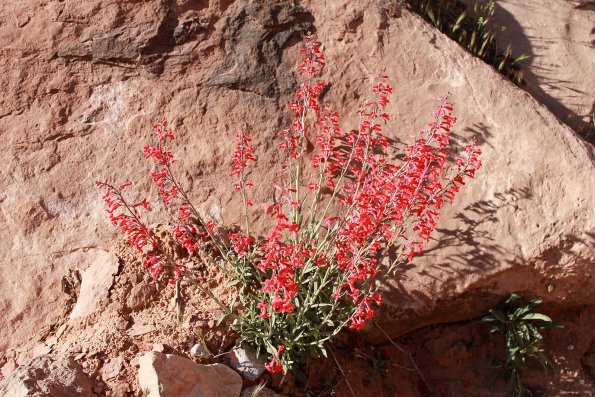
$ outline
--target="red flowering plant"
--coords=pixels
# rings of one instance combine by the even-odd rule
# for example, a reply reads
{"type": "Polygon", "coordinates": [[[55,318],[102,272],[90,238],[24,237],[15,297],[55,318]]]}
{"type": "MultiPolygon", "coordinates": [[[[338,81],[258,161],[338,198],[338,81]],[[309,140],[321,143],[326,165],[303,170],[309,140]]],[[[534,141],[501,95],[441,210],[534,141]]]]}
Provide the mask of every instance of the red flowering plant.
{"type": "MultiPolygon", "coordinates": [[[[252,233],[248,208],[253,205],[250,193],[253,183],[248,177],[250,165],[257,161],[248,131],[242,129],[236,137],[237,146],[231,160],[233,187],[241,196],[243,203],[243,225],[224,229],[195,208],[172,171],[173,155],[165,145],[175,138],[164,120],[154,126],[157,146],[145,146],[145,156],[154,160],[159,169],[151,175],[165,204],[176,207],[179,215],[172,233],[191,258],[201,240],[211,242],[220,256],[223,269],[239,287],[240,309],[227,308],[197,282],[193,284],[223,307],[226,315],[234,316],[233,328],[239,332],[238,344],[248,343],[261,352],[266,351],[270,359],[267,368],[270,372],[284,372],[314,357],[326,354],[326,344],[344,328],[360,329],[373,317],[381,299],[379,288],[398,266],[421,252],[435,226],[443,204],[451,202],[466,178],[472,178],[481,165],[479,149],[473,141],[464,150],[464,155],[451,164],[448,160],[449,132],[456,120],[452,115],[452,105],[447,98],[439,99],[432,121],[422,130],[399,163],[388,161],[389,140],[381,132],[390,118],[386,111],[392,92],[386,76],[375,76],[371,97],[360,104],[358,128],[345,132],[339,127],[339,113],[319,102],[319,95],[326,85],[315,80],[326,63],[319,44],[313,36],[306,36],[300,52],[303,57],[298,70],[302,78],[290,107],[293,114],[292,126],[279,133],[284,162],[273,188],[273,201],[262,208],[271,220],[270,231],[259,237],[252,233]],[[306,155],[306,141],[314,142],[314,153],[306,155]]],[[[155,275],[164,271],[176,282],[185,279],[197,280],[161,246],[156,234],[141,219],[140,210],[148,208],[148,202],[128,203],[121,192],[130,183],[117,187],[102,181],[99,186],[106,189],[105,199],[112,222],[121,228],[132,245],[145,254],[145,266],[155,275]]]]}

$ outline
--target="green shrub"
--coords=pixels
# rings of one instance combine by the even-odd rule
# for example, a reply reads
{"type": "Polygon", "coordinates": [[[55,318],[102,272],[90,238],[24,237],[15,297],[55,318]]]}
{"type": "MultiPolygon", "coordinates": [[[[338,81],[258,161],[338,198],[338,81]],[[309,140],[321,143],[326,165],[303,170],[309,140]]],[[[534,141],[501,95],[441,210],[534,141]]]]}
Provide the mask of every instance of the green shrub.
{"type": "Polygon", "coordinates": [[[513,293],[501,301],[497,308],[489,310],[490,314],[481,320],[491,324],[490,333],[500,333],[505,338],[506,356],[505,362],[496,367],[504,370],[508,377],[507,392],[517,396],[524,396],[525,388],[521,380],[521,372],[526,367],[528,359],[534,359],[546,370],[550,363],[542,349],[542,343],[543,337],[539,331],[541,329],[562,327],[547,316],[533,311],[542,301],[538,298],[522,305],[516,305],[512,303],[521,297],[513,293]]]}

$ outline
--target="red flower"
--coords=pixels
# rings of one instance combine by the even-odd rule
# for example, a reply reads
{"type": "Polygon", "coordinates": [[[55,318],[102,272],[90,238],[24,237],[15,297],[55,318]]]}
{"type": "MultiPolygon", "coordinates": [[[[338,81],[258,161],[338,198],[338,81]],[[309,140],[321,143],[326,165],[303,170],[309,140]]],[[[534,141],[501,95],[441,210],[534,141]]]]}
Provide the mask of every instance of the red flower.
{"type": "Polygon", "coordinates": [[[261,310],[260,311],[259,317],[265,319],[271,318],[267,312],[267,306],[265,300],[263,300],[257,304],[257,308],[261,310]]]}
{"type": "Polygon", "coordinates": [[[254,241],[254,238],[242,232],[236,233],[228,233],[228,237],[230,241],[232,247],[235,252],[238,256],[238,257],[242,257],[246,255],[247,251],[250,247],[254,241]]]}
{"type": "Polygon", "coordinates": [[[257,160],[253,153],[253,147],[250,143],[251,139],[248,134],[248,132],[242,129],[238,135],[236,135],[235,140],[237,141],[237,145],[231,161],[233,170],[230,174],[231,176],[238,175],[243,175],[244,170],[247,166],[248,161],[256,162],[257,160]]]}
{"type": "Polygon", "coordinates": [[[281,353],[286,349],[283,345],[279,345],[278,348],[276,355],[274,355],[272,360],[269,362],[265,364],[265,368],[271,373],[279,373],[283,371],[283,367],[280,362],[279,357],[281,353]]]}

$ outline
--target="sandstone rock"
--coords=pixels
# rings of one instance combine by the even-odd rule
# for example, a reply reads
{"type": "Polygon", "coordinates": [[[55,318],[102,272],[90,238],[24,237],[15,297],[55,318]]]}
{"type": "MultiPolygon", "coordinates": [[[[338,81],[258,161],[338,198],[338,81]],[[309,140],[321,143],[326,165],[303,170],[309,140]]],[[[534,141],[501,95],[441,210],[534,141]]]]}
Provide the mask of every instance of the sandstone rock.
{"type": "Polygon", "coordinates": [[[127,331],[130,336],[139,336],[150,333],[154,332],[156,328],[153,324],[150,324],[136,323],[127,331]]]}
{"type": "Polygon", "coordinates": [[[8,359],[6,363],[2,366],[1,373],[3,378],[5,378],[12,374],[17,367],[16,362],[12,359],[8,359]]]}
{"type": "Polygon", "coordinates": [[[154,343],[153,346],[152,351],[163,353],[165,352],[165,345],[162,343],[154,343]]]}
{"type": "MultiPolygon", "coordinates": [[[[337,39],[333,46],[328,46],[327,59],[341,59],[340,65],[348,65],[351,58],[348,54],[364,52],[363,42],[369,40],[368,58],[362,61],[366,70],[374,68],[373,59],[380,63],[387,59],[385,54],[400,54],[399,59],[388,63],[385,74],[395,76],[397,93],[394,105],[399,131],[414,131],[413,124],[420,124],[420,114],[433,105],[426,100],[432,92],[451,92],[458,120],[455,130],[462,135],[472,135],[481,140],[484,166],[473,181],[466,186],[452,206],[445,209],[433,237],[424,254],[402,268],[384,289],[384,308],[379,311],[381,325],[393,337],[432,323],[473,318],[483,314],[509,292],[516,291],[525,296],[543,296],[545,307],[595,301],[595,251],[592,238],[595,210],[589,203],[595,195],[595,185],[575,182],[594,180],[593,147],[580,139],[543,106],[444,36],[404,9],[400,18],[391,19],[381,9],[372,7],[364,11],[363,22],[355,33],[341,31],[347,20],[340,5],[330,11],[336,17],[332,23],[321,24],[318,35],[337,39]],[[373,40],[367,33],[379,27],[387,27],[373,40]],[[548,294],[546,287],[550,281],[557,285],[552,294],[548,294]]],[[[352,88],[339,88],[336,84],[325,98],[330,102],[349,97],[352,88]]],[[[351,68],[346,66],[333,73],[343,79],[353,81],[351,68]]],[[[369,337],[374,341],[386,339],[378,329],[370,329],[369,337]]],[[[405,137],[394,131],[391,136],[400,139],[405,137]]],[[[347,108],[347,101],[340,107],[347,108]]]]}
{"type": "Polygon", "coordinates": [[[110,360],[103,365],[101,373],[104,380],[108,380],[114,378],[119,375],[123,367],[123,362],[124,362],[122,357],[117,357],[110,360]]]}
{"type": "Polygon", "coordinates": [[[133,286],[128,297],[126,301],[127,306],[132,310],[137,310],[142,308],[149,303],[156,294],[156,290],[154,286],[144,282],[144,281],[140,283],[133,286]]]}
{"type": "Polygon", "coordinates": [[[68,324],[66,323],[64,323],[57,329],[56,334],[55,334],[58,339],[66,330],[68,326],[68,324]]]}
{"type": "Polygon", "coordinates": [[[105,304],[108,298],[109,291],[114,281],[114,276],[117,274],[119,266],[119,259],[113,254],[105,252],[98,256],[94,262],[83,272],[80,292],[75,306],[70,315],[71,320],[85,317],[93,313],[100,308],[102,304],[105,304]]]}
{"type": "Polygon", "coordinates": [[[237,347],[232,350],[230,356],[230,363],[232,367],[248,380],[254,381],[260,377],[265,372],[266,368],[265,369],[266,360],[264,356],[258,357],[253,349],[246,347],[237,347]]]}
{"type": "Polygon", "coordinates": [[[55,361],[48,356],[41,356],[34,359],[29,363],[18,368],[2,381],[0,381],[0,395],[14,397],[35,397],[56,396],[71,397],[92,395],[92,383],[88,376],[84,373],[80,365],[71,358],[62,358],[55,361]]]}
{"type": "Polygon", "coordinates": [[[138,376],[141,389],[149,391],[151,396],[164,397],[239,397],[242,387],[242,379],[236,372],[222,364],[203,365],[197,364],[190,360],[176,355],[153,352],[148,352],[140,358],[140,366],[138,376]]]}
{"type": "MultiPolygon", "coordinates": [[[[395,120],[386,133],[392,139],[410,143],[410,133],[424,125],[434,97],[452,91],[460,135],[475,135],[482,141],[484,168],[441,219],[435,244],[386,287],[382,323],[392,337],[440,321],[457,321],[481,315],[509,291],[545,296],[544,306],[593,302],[593,267],[594,179],[593,150],[540,104],[416,16],[382,2],[367,0],[358,2],[304,1],[300,8],[263,2],[186,2],[183,7],[155,0],[136,2],[91,1],[42,3],[32,0],[10,0],[1,4],[0,12],[1,73],[0,122],[4,145],[0,155],[0,251],[4,253],[0,264],[0,349],[14,348],[31,340],[37,329],[54,324],[63,314],[67,297],[60,291],[61,278],[71,270],[87,270],[117,238],[92,183],[94,179],[135,180],[140,191],[151,191],[141,147],[149,139],[151,121],[166,115],[179,136],[173,148],[184,184],[201,210],[228,224],[240,221],[240,199],[229,190],[232,180],[226,171],[235,133],[244,124],[252,129],[259,162],[253,177],[261,182],[255,190],[254,203],[270,201],[269,185],[277,167],[276,133],[287,124],[287,104],[295,87],[296,45],[303,31],[314,27],[325,45],[328,63],[325,78],[333,83],[323,99],[348,116],[340,123],[345,130],[357,124],[355,111],[369,88],[368,75],[383,72],[392,77],[397,94],[389,109],[395,120]],[[548,295],[547,284],[556,288],[548,295]]],[[[255,231],[263,230],[264,217],[253,225],[255,231]]]]}
{"type": "Polygon", "coordinates": [[[125,380],[118,380],[110,382],[110,395],[114,397],[127,397],[134,394],[134,387],[125,380]]]}
{"type": "Polygon", "coordinates": [[[585,353],[581,359],[581,363],[590,377],[595,381],[595,340],[593,340],[590,345],[589,350],[585,353]]]}
{"type": "Polygon", "coordinates": [[[140,357],[138,356],[136,356],[131,359],[129,364],[132,366],[137,367],[139,366],[140,362],[140,357]]]}
{"type": "Polygon", "coordinates": [[[50,336],[52,337],[48,337],[45,341],[45,344],[50,347],[52,347],[56,345],[58,341],[58,337],[56,336],[50,336]]]}
{"type": "Polygon", "coordinates": [[[34,347],[31,352],[31,357],[33,358],[46,355],[52,351],[51,347],[44,343],[40,343],[34,347]]]}

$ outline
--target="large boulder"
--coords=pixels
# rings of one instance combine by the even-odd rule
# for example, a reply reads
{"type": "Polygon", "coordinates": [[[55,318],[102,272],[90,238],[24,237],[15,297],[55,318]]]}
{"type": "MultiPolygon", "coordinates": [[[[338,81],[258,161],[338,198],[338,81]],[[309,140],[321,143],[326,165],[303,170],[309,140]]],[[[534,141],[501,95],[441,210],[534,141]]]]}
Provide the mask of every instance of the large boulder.
{"type": "MultiPolygon", "coordinates": [[[[387,75],[394,76],[397,95],[393,110],[396,115],[392,136],[407,141],[407,133],[423,126],[424,116],[433,104],[427,98],[451,92],[458,121],[455,129],[459,136],[475,136],[482,143],[484,165],[474,180],[464,187],[452,206],[444,211],[431,244],[423,255],[401,269],[384,289],[385,307],[381,312],[382,327],[393,337],[432,323],[467,320],[483,314],[503,296],[514,290],[528,296],[542,296],[546,305],[554,306],[595,303],[595,251],[593,241],[595,210],[591,203],[595,195],[593,149],[537,101],[416,16],[400,9],[400,17],[381,7],[331,6],[332,22],[318,25],[320,37],[331,38],[333,44],[327,47],[327,58],[335,62],[335,69],[329,71],[337,81],[325,101],[340,101],[342,109],[350,109],[352,87],[357,86],[363,70],[376,71],[382,64],[387,75]],[[354,14],[361,17],[356,31],[344,31],[354,14]],[[362,60],[354,54],[367,54],[362,60]]],[[[371,335],[373,339],[385,338],[381,332],[373,328],[371,335]]]]}
{"type": "Polygon", "coordinates": [[[559,304],[593,301],[593,176],[592,150],[540,104],[416,16],[392,2],[364,1],[349,4],[333,1],[304,1],[300,7],[288,3],[243,2],[142,1],[91,0],[83,2],[9,0],[0,5],[0,38],[3,94],[0,98],[0,127],[4,144],[0,157],[0,249],[4,254],[0,262],[0,350],[16,347],[57,322],[69,297],[61,292],[62,279],[73,270],[83,272],[118,238],[106,216],[93,180],[138,181],[139,192],[153,192],[146,176],[150,169],[140,150],[150,138],[150,122],[165,115],[180,137],[173,148],[182,181],[199,207],[218,220],[228,223],[238,221],[241,211],[227,169],[235,132],[246,124],[253,132],[259,163],[255,171],[257,202],[270,199],[269,184],[277,167],[275,135],[286,124],[289,100],[295,83],[296,46],[303,32],[317,30],[330,62],[325,77],[333,84],[324,99],[349,116],[341,122],[345,128],[355,125],[358,102],[369,91],[369,74],[383,72],[393,79],[397,94],[389,110],[395,115],[389,137],[409,143],[410,133],[424,125],[434,97],[452,91],[460,135],[475,135],[482,142],[484,169],[443,215],[434,245],[386,287],[384,328],[393,336],[431,322],[464,319],[484,311],[509,289],[547,297],[546,301],[559,304]],[[494,296],[470,308],[473,296],[494,296]]]}
{"type": "Polygon", "coordinates": [[[237,213],[238,203],[231,204],[230,179],[224,169],[233,144],[232,136],[245,121],[260,134],[258,146],[264,151],[262,171],[272,162],[271,140],[280,122],[278,101],[281,91],[287,96],[293,82],[289,68],[278,68],[286,52],[311,25],[312,15],[302,9],[288,4],[248,7],[245,2],[212,2],[205,8],[201,2],[148,0],[140,3],[105,0],[42,3],[27,0],[2,2],[0,15],[1,73],[0,122],[4,143],[0,159],[5,166],[0,170],[0,249],[4,254],[0,262],[0,350],[22,345],[40,330],[45,332],[66,315],[63,308],[70,297],[61,292],[62,280],[73,271],[83,272],[119,238],[108,221],[94,181],[100,179],[140,181],[139,190],[149,192],[149,164],[142,158],[142,145],[151,139],[150,123],[165,115],[179,134],[177,150],[181,174],[194,200],[219,220],[232,221],[237,213]]]}

